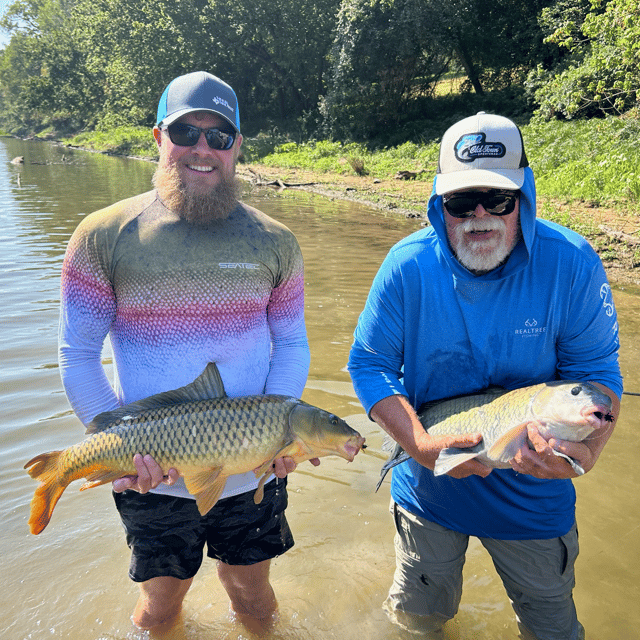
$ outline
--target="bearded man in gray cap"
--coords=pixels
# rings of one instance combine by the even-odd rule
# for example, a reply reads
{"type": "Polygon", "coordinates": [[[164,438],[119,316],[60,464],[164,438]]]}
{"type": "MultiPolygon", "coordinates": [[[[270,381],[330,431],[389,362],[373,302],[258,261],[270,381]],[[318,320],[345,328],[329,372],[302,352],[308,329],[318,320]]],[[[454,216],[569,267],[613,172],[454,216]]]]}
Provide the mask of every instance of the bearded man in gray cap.
{"type": "MultiPolygon", "coordinates": [[[[583,237],[559,225],[536,218],[535,184],[518,127],[506,117],[481,113],[459,121],[444,133],[440,149],[439,165],[427,211],[431,226],[411,235],[393,247],[379,270],[355,332],[348,366],[356,392],[368,414],[402,446],[410,458],[393,469],[391,509],[396,527],[396,574],[384,606],[390,618],[404,628],[438,629],[456,614],[462,593],[462,572],[469,536],[477,537],[491,556],[513,606],[523,638],[541,640],[579,640],[585,636],[573,603],[574,565],[578,552],[574,487],[570,479],[593,468],[611,433],[618,414],[622,383],[618,362],[618,327],[611,292],[601,261],[583,237]],[[556,380],[590,381],[609,397],[611,410],[598,417],[598,429],[582,443],[543,438],[534,421],[524,424],[530,441],[519,449],[507,469],[490,469],[461,448],[449,470],[433,473],[441,449],[450,447],[449,437],[427,434],[416,414],[424,403],[479,392],[491,386],[514,389],[556,380]]],[[[582,385],[576,384],[570,393],[581,394],[582,385]]]]}
{"type": "MultiPolygon", "coordinates": [[[[71,405],[85,425],[100,413],[193,382],[211,361],[216,363],[229,397],[267,393],[301,397],[310,364],[304,317],[303,261],[297,240],[285,226],[239,201],[235,170],[242,139],[236,94],[229,85],[209,73],[195,72],[173,79],[160,98],[154,134],[160,157],[152,191],[117,203],[82,220],[69,242],[62,270],[59,358],[62,380],[71,405]],[[116,380],[112,388],[101,365],[101,351],[108,334],[113,348],[116,380]]],[[[185,596],[200,565],[206,542],[209,556],[217,560],[218,575],[229,596],[232,610],[248,627],[260,629],[271,622],[278,606],[269,579],[270,560],[294,545],[284,512],[287,504],[286,475],[296,467],[292,458],[277,459],[262,502],[257,506],[252,497],[259,482],[253,473],[231,476],[217,505],[203,517],[175,469],[162,469],[150,456],[137,454],[133,460],[138,474],[113,481],[114,495],[132,553],[129,576],[140,585],[140,595],[132,620],[138,628],[158,630],[176,623],[185,596]]]]}

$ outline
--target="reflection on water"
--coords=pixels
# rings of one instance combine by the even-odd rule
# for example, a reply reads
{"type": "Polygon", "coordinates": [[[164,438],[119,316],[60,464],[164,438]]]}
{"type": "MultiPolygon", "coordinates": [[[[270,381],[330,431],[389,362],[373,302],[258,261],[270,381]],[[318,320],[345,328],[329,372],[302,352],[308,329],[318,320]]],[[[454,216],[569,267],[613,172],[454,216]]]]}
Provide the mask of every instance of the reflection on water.
{"type": "MultiPolygon", "coordinates": [[[[27,533],[28,505],[36,485],[21,468],[28,459],[43,451],[67,446],[82,437],[82,426],[71,413],[58,376],[56,351],[59,272],[66,241],[81,218],[91,211],[149,189],[153,163],[101,156],[42,143],[4,139],[0,141],[0,278],[2,294],[1,391],[0,506],[3,540],[0,570],[5,585],[0,598],[0,636],[4,640],[63,638],[67,640],[123,640],[135,637],[129,619],[138,590],[127,578],[128,554],[109,491],[105,487],[81,493],[70,487],[58,505],[51,524],[38,538],[27,533]],[[18,155],[25,155],[25,165],[9,164],[18,155]]],[[[325,458],[317,469],[306,463],[291,479],[289,517],[297,546],[273,563],[272,575],[282,615],[271,637],[284,640],[400,640],[411,637],[390,625],[380,609],[394,569],[391,520],[388,516],[388,483],[373,494],[381,462],[376,457],[359,455],[353,463],[325,458]]],[[[246,194],[246,201],[287,224],[297,236],[304,252],[307,284],[306,315],[312,354],[311,370],[303,399],[343,416],[366,437],[371,449],[380,450],[383,435],[365,416],[353,392],[345,366],[353,330],[377,268],[391,245],[420,226],[418,222],[387,216],[352,203],[336,202],[305,193],[257,191],[246,194]]],[[[577,567],[576,603],[589,640],[616,640],[639,637],[638,587],[640,512],[634,417],[640,410],[640,398],[625,395],[620,422],[595,471],[576,481],[581,552],[577,567]]],[[[517,636],[509,604],[484,550],[472,541],[465,566],[465,588],[460,614],[441,637],[446,639],[507,640],[517,636]]],[[[185,603],[186,636],[189,640],[236,639],[248,637],[228,616],[226,598],[210,562],[206,560],[185,603]]],[[[638,298],[623,291],[615,292],[622,333],[622,364],[627,391],[640,391],[638,298]]]]}

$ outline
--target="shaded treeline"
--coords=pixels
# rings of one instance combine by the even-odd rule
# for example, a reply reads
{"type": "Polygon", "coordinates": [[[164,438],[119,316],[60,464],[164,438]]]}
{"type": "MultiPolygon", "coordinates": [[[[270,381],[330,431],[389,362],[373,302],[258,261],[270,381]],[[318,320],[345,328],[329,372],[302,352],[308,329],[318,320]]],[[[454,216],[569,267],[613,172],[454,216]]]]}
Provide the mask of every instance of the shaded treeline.
{"type": "Polygon", "coordinates": [[[232,84],[238,93],[245,134],[284,129],[298,141],[318,137],[396,144],[410,138],[426,139],[439,135],[449,121],[480,109],[498,111],[515,118],[526,118],[536,109],[546,118],[600,117],[606,113],[623,114],[637,106],[640,66],[637,44],[640,39],[640,10],[637,0],[316,0],[308,3],[289,0],[18,0],[8,7],[2,25],[12,38],[0,55],[0,128],[22,135],[46,130],[66,134],[86,129],[153,124],[158,97],[167,82],[177,75],[199,69],[209,70],[232,84]],[[456,97],[438,95],[439,81],[453,74],[462,81],[456,97]]]}

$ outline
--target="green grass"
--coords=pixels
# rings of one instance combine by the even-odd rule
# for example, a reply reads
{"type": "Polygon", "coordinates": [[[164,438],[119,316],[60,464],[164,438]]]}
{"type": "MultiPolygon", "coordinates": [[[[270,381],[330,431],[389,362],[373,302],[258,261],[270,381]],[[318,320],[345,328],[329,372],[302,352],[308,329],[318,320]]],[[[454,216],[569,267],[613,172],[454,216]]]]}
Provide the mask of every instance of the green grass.
{"type": "MultiPolygon", "coordinates": [[[[548,122],[533,120],[522,128],[528,159],[536,177],[537,192],[543,196],[589,201],[596,205],[622,203],[627,203],[636,209],[640,201],[640,113],[633,113],[623,117],[613,117],[588,121],[548,122]]],[[[294,142],[272,141],[271,146],[263,144],[262,152],[257,152],[251,141],[247,141],[246,160],[273,167],[296,168],[323,173],[354,173],[354,166],[363,168],[363,173],[372,177],[389,178],[401,170],[424,171],[417,179],[431,182],[437,166],[438,143],[420,144],[406,142],[399,146],[372,151],[363,144],[316,141],[299,144],[294,142]]]]}
{"type": "Polygon", "coordinates": [[[290,142],[276,145],[274,149],[262,156],[252,153],[251,141],[248,141],[249,152],[245,151],[245,159],[272,167],[297,168],[322,173],[359,173],[381,178],[390,177],[396,174],[399,170],[426,171],[416,178],[432,181],[437,164],[438,149],[436,144],[423,145],[407,142],[399,146],[372,151],[362,144],[321,141],[314,141],[301,144],[290,142]]]}
{"type": "Polygon", "coordinates": [[[107,131],[91,131],[82,133],[64,141],[69,144],[109,154],[135,156],[149,158],[158,158],[157,147],[150,128],[144,127],[132,127],[120,127],[107,131]]]}
{"type": "Polygon", "coordinates": [[[640,203],[640,114],[636,113],[631,117],[613,117],[588,121],[546,122],[533,121],[522,130],[528,157],[535,174],[537,190],[541,195],[579,199],[598,204],[628,202],[636,205],[640,203]]]}

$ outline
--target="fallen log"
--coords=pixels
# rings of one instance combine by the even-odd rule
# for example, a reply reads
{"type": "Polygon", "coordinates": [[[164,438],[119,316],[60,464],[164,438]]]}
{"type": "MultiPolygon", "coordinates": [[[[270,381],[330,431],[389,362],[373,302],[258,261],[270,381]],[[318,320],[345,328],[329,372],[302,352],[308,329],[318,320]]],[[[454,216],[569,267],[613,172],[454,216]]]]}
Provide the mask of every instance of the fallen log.
{"type": "Polygon", "coordinates": [[[629,244],[636,245],[640,245],[640,238],[608,227],[604,225],[599,225],[599,229],[608,236],[613,239],[621,241],[629,244]]]}
{"type": "Polygon", "coordinates": [[[310,186],[317,184],[316,182],[301,182],[299,183],[285,182],[279,178],[267,181],[263,179],[261,175],[251,169],[247,169],[253,176],[251,180],[252,183],[257,186],[274,186],[282,189],[287,188],[310,186]]]}

